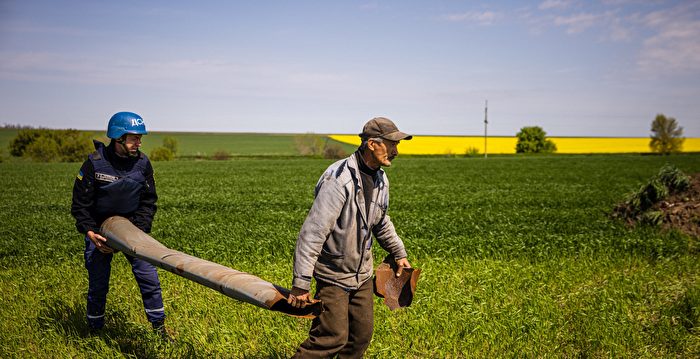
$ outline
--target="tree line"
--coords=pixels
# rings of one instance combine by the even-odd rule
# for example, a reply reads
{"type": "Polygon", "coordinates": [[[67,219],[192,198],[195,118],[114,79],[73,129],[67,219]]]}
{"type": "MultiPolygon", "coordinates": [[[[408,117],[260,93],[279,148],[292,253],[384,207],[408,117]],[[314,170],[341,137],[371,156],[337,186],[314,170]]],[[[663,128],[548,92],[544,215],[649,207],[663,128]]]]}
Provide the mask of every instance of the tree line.
{"type": "MultiPolygon", "coordinates": [[[[682,150],[682,145],[685,139],[683,137],[683,129],[678,123],[676,119],[662,114],[658,114],[651,124],[650,148],[652,152],[665,155],[673,153],[680,153],[682,150]]],[[[546,132],[538,126],[523,127],[516,135],[517,139],[516,149],[516,153],[554,153],[557,149],[556,145],[550,140],[546,138],[546,132]]]]}
{"type": "MultiPolygon", "coordinates": [[[[10,154],[16,157],[26,157],[39,162],[79,162],[84,160],[86,156],[94,150],[91,133],[72,129],[63,130],[41,129],[22,127],[5,127],[19,129],[17,136],[12,140],[9,146],[10,154]]],[[[675,118],[658,114],[651,125],[650,148],[652,152],[665,155],[682,152],[683,139],[683,129],[675,118]]],[[[556,145],[548,138],[544,129],[538,126],[525,126],[517,134],[516,153],[553,153],[557,151],[556,145]]],[[[339,146],[327,146],[319,136],[306,135],[295,137],[295,143],[301,155],[321,156],[327,158],[337,158],[345,154],[339,146]]],[[[154,148],[149,155],[154,161],[168,161],[174,159],[178,149],[178,142],[174,137],[166,136],[163,140],[162,146],[154,148]]],[[[227,153],[224,157],[214,159],[226,159],[230,157],[227,153]]]]}
{"type": "MultiPolygon", "coordinates": [[[[10,155],[17,157],[24,157],[39,162],[80,162],[85,160],[87,155],[95,150],[93,143],[93,133],[73,129],[62,129],[58,130],[50,129],[22,128],[10,143],[9,148],[10,155]]],[[[152,150],[149,157],[157,161],[166,161],[174,159],[178,146],[177,140],[173,137],[167,136],[163,139],[163,145],[152,150]]]]}

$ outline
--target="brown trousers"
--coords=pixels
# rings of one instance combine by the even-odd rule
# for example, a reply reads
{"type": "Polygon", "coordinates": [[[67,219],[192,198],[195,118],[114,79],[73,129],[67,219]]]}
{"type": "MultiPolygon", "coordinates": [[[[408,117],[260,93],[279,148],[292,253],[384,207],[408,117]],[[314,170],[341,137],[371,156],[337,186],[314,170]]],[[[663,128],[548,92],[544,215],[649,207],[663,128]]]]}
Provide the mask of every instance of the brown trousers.
{"type": "Polygon", "coordinates": [[[369,345],[373,334],[373,280],[369,280],[357,290],[346,290],[336,286],[317,281],[317,289],[315,297],[323,302],[324,311],[312,321],[308,339],[302,343],[293,358],[330,358],[336,355],[340,358],[361,358],[369,345]]]}

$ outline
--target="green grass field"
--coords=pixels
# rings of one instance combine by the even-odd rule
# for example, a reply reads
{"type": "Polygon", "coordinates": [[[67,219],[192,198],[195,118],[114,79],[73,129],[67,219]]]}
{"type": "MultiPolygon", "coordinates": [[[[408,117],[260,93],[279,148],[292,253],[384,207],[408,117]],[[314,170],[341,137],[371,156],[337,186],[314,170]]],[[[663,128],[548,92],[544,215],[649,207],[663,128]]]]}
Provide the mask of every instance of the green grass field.
{"type": "MultiPolygon", "coordinates": [[[[148,155],[156,147],[162,146],[164,137],[172,137],[176,139],[178,144],[178,150],[177,157],[184,158],[210,158],[216,151],[225,151],[235,157],[241,157],[300,156],[299,152],[296,146],[295,139],[304,135],[285,134],[222,133],[192,133],[170,132],[152,132],[143,137],[142,151],[148,155]]],[[[0,155],[8,159],[9,155],[9,145],[19,131],[15,129],[0,128],[0,155]]],[[[348,154],[356,150],[354,146],[328,139],[328,143],[339,144],[348,154]]],[[[89,131],[94,138],[107,143],[108,139],[103,131],[89,131]]],[[[325,142],[325,135],[318,135],[323,137],[325,142]]]]}
{"type": "MultiPolygon", "coordinates": [[[[688,173],[700,172],[700,155],[658,156],[613,155],[607,156],[551,156],[479,158],[398,158],[387,172],[392,185],[390,214],[405,243],[413,265],[423,269],[413,306],[392,313],[377,298],[375,310],[375,335],[366,357],[388,358],[503,357],[696,357],[700,354],[700,265],[697,240],[675,233],[661,233],[652,228],[629,229],[607,217],[614,205],[643,183],[669,161],[688,173]]],[[[75,230],[69,213],[72,183],[80,164],[15,162],[0,163],[0,327],[0,357],[50,358],[55,357],[219,357],[252,358],[289,357],[307,334],[309,322],[244,304],[168,272],[160,271],[169,327],[178,339],[174,345],[161,344],[149,330],[136,284],[123,255],[114,259],[107,315],[107,331],[101,336],[88,336],[84,318],[87,277],[82,258],[83,239],[75,230]]],[[[314,184],[330,160],[302,158],[235,158],[228,161],[179,161],[154,163],[160,201],[152,236],[172,248],[252,274],[287,287],[291,284],[292,256],[296,235],[312,202],[314,184]]],[[[380,261],[385,252],[376,247],[375,260],[380,261]]]]}
{"type": "Polygon", "coordinates": [[[9,157],[9,151],[8,147],[11,142],[17,134],[19,130],[0,128],[0,156],[5,157],[5,158],[9,157]]]}
{"type": "Polygon", "coordinates": [[[286,135],[223,133],[171,133],[155,132],[144,137],[143,149],[147,154],[153,148],[161,145],[164,137],[169,136],[177,139],[179,147],[178,156],[209,156],[220,150],[228,151],[232,156],[293,156],[298,155],[294,144],[294,135],[286,135]]]}

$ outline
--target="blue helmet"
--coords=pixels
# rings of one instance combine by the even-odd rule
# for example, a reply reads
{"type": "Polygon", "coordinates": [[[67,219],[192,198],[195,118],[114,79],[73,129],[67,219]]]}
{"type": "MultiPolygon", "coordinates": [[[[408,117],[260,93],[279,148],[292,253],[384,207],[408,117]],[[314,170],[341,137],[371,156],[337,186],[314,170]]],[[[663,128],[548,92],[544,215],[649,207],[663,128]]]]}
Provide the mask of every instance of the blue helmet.
{"type": "Polygon", "coordinates": [[[108,124],[107,137],[113,139],[118,139],[127,134],[138,134],[145,135],[147,132],[144,121],[140,115],[130,112],[118,112],[111,117],[108,124]]]}

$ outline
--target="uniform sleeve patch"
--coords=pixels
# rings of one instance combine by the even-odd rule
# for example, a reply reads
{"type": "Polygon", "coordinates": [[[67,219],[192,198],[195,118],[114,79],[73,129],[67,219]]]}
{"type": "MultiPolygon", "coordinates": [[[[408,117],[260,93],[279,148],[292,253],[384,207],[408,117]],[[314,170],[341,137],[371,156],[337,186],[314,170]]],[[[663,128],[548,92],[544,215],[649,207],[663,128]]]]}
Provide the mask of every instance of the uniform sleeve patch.
{"type": "Polygon", "coordinates": [[[84,175],[82,170],[80,170],[77,176],[77,179],[81,181],[82,181],[84,175]]]}

